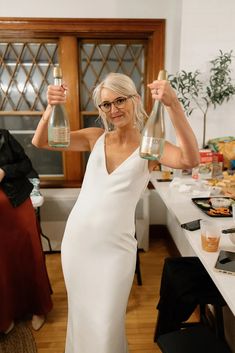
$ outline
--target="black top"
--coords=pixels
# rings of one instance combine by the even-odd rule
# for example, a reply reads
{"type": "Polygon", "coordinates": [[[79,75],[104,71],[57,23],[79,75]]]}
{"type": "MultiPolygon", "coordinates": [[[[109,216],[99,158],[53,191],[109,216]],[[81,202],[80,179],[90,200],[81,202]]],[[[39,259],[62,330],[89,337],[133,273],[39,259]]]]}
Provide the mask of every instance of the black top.
{"type": "Polygon", "coordinates": [[[4,170],[5,174],[4,179],[0,182],[0,186],[5,193],[8,197],[11,203],[15,207],[17,207],[29,197],[33,187],[32,183],[28,179],[27,175],[31,172],[32,168],[31,161],[25,153],[23,148],[17,141],[8,131],[4,129],[0,129],[0,168],[4,170]]]}

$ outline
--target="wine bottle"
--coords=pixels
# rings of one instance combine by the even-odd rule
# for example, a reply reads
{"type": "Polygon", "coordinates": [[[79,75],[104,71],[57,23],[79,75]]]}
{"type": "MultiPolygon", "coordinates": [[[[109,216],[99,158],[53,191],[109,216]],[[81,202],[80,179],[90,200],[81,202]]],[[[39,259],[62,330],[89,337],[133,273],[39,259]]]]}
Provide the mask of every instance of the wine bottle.
{"type": "MultiPolygon", "coordinates": [[[[150,160],[159,160],[163,152],[165,140],[165,134],[164,111],[164,106],[161,101],[155,100],[152,110],[142,132],[140,147],[140,157],[150,160]]],[[[167,70],[161,70],[158,75],[158,80],[167,80],[167,70]]]]}
{"type": "MultiPolygon", "coordinates": [[[[70,142],[70,126],[68,116],[64,104],[57,104],[52,106],[52,111],[48,123],[48,142],[49,146],[54,147],[68,147],[70,142]]],[[[53,73],[54,81],[54,85],[62,85],[62,71],[60,67],[54,67],[53,73]]]]}

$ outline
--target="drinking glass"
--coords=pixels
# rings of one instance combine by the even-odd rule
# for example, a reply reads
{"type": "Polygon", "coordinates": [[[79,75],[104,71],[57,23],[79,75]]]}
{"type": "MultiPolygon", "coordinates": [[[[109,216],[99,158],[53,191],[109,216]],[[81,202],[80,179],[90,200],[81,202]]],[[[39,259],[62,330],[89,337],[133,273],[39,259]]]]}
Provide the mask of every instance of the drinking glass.
{"type": "Polygon", "coordinates": [[[214,252],[218,251],[219,243],[220,241],[221,229],[215,222],[207,220],[202,220],[200,221],[201,235],[201,241],[202,249],[208,252],[214,252]]]}

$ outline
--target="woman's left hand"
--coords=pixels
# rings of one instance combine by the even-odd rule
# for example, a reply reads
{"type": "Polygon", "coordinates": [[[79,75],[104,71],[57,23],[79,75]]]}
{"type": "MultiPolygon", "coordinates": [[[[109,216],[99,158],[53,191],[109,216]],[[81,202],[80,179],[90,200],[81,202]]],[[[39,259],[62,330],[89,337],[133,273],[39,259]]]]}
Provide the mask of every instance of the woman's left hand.
{"type": "Polygon", "coordinates": [[[160,100],[164,105],[169,107],[178,100],[175,92],[168,81],[164,80],[156,80],[149,84],[148,85],[149,89],[150,88],[152,94],[152,98],[156,100],[160,100]]]}

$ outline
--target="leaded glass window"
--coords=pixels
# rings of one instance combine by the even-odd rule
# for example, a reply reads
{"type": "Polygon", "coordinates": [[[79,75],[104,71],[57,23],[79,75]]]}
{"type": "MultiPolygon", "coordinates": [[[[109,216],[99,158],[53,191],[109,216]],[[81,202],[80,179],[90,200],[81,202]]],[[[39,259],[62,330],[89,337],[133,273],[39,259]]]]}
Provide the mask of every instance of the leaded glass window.
{"type": "Polygon", "coordinates": [[[96,42],[90,43],[85,41],[80,43],[81,81],[81,111],[94,111],[95,109],[92,100],[92,92],[95,86],[110,72],[117,72],[125,74],[132,78],[136,85],[139,93],[144,100],[145,62],[145,46],[144,42],[140,43],[135,43],[134,41],[121,43],[120,41],[116,42],[105,43],[96,42]]]}
{"type": "Polygon", "coordinates": [[[32,146],[31,140],[40,117],[46,106],[46,95],[47,85],[53,82],[52,75],[52,67],[59,63],[63,71],[63,77],[69,88],[66,106],[70,120],[71,130],[100,124],[97,112],[92,102],[92,90],[110,71],[125,73],[133,79],[143,100],[146,111],[150,111],[152,104],[152,98],[146,84],[157,77],[157,73],[164,65],[165,25],[165,19],[75,19],[60,19],[44,18],[38,19],[2,18],[0,28],[0,127],[8,129],[13,133],[25,148],[40,174],[43,187],[77,187],[82,184],[84,173],[84,164],[83,152],[67,151],[62,153],[36,149],[32,146]]]}
{"type": "MultiPolygon", "coordinates": [[[[137,88],[138,93],[144,98],[145,68],[145,45],[144,41],[140,42],[130,41],[116,41],[108,42],[104,40],[102,42],[92,41],[81,41],[80,44],[80,92],[80,99],[82,122],[83,127],[97,126],[100,127],[101,123],[97,118],[97,113],[92,100],[92,93],[95,86],[104,79],[107,74],[111,72],[116,72],[125,74],[132,78],[137,88]]],[[[84,153],[84,162],[86,163],[90,153],[84,153]]]]}
{"type": "Polygon", "coordinates": [[[7,129],[12,133],[21,144],[32,161],[37,161],[37,165],[33,164],[39,174],[44,175],[63,176],[63,169],[62,156],[60,152],[51,152],[38,150],[31,144],[31,140],[41,115],[46,106],[46,92],[48,84],[53,82],[53,66],[58,64],[58,46],[56,42],[36,42],[4,42],[0,43],[0,127],[7,129]]]}

